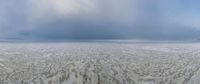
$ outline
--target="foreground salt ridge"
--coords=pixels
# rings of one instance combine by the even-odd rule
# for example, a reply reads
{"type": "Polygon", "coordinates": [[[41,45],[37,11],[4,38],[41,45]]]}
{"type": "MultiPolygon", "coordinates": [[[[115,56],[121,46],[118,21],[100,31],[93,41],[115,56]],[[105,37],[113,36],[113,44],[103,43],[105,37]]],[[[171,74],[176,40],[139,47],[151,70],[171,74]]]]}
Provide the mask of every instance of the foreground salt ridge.
{"type": "Polygon", "coordinates": [[[0,44],[0,84],[198,84],[200,81],[200,44],[140,44],[130,44],[100,43],[62,43],[60,44],[0,44]]]}

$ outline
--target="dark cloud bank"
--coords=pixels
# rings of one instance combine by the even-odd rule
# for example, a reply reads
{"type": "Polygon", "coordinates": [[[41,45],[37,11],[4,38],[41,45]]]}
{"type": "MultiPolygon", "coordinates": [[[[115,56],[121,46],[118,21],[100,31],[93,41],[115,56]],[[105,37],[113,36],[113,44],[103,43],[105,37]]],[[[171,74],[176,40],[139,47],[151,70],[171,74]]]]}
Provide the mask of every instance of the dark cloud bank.
{"type": "Polygon", "coordinates": [[[125,39],[154,40],[182,40],[193,39],[198,38],[198,34],[199,30],[190,28],[183,26],[177,25],[163,26],[155,24],[156,25],[149,24],[147,23],[137,24],[133,26],[129,27],[120,25],[105,21],[96,21],[90,22],[85,21],[71,22],[64,20],[61,21],[57,21],[41,25],[37,28],[30,31],[23,31],[19,32],[16,36],[19,36],[19,38],[30,39],[43,40],[41,39],[52,40],[86,40],[111,39],[125,39]]]}

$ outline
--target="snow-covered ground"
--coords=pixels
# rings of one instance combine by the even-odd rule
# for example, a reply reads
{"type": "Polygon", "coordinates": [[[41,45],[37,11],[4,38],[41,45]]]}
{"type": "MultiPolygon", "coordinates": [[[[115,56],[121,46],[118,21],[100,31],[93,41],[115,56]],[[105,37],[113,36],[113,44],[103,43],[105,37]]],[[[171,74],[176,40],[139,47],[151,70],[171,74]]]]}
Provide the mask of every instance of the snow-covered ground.
{"type": "Polygon", "coordinates": [[[109,43],[87,42],[78,42],[74,43],[69,43],[12,43],[0,43],[0,84],[200,84],[200,44],[196,43],[131,43],[115,43],[107,42],[109,43]]]}

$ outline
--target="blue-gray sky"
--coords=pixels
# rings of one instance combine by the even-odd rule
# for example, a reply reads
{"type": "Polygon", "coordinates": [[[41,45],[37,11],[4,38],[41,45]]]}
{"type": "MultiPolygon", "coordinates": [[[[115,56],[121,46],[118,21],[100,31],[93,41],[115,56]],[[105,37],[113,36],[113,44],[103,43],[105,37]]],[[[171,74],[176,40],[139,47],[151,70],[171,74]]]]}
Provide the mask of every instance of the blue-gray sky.
{"type": "Polygon", "coordinates": [[[7,40],[70,40],[79,39],[83,40],[94,39],[127,39],[166,40],[192,40],[200,38],[200,1],[198,0],[0,0],[0,39],[7,40]]]}

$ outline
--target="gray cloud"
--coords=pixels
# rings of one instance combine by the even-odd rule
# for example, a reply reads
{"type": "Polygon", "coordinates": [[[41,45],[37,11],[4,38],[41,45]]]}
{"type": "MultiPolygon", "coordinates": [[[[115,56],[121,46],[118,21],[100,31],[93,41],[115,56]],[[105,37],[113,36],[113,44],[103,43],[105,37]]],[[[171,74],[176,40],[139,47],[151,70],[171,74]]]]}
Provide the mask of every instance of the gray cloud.
{"type": "Polygon", "coordinates": [[[10,1],[6,0],[0,0],[0,38],[5,39],[11,39],[42,40],[63,40],[86,39],[137,39],[160,40],[190,40],[199,38],[199,29],[200,25],[198,23],[200,18],[199,13],[196,9],[200,8],[197,4],[195,5],[196,2],[192,0],[191,1],[179,0],[169,0],[165,1],[161,0],[153,0],[149,1],[145,0],[85,0],[14,0],[10,1]]]}

